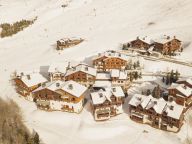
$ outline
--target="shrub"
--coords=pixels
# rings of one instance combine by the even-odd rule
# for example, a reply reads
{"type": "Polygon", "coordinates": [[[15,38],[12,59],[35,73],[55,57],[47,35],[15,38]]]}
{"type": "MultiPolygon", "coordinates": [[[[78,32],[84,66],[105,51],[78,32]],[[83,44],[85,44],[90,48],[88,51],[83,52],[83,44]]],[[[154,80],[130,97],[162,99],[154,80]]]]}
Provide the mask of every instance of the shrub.
{"type": "Polygon", "coordinates": [[[30,25],[32,25],[37,18],[37,16],[35,19],[31,20],[22,20],[18,22],[12,23],[14,24],[4,23],[0,25],[0,26],[2,29],[1,34],[0,32],[0,37],[4,38],[5,37],[11,36],[21,31],[26,28],[30,25]]]}
{"type": "Polygon", "coordinates": [[[0,100],[0,144],[39,144],[39,136],[35,131],[32,135],[23,123],[21,113],[19,108],[17,104],[11,100],[8,101],[8,102],[1,99],[0,100]]]}

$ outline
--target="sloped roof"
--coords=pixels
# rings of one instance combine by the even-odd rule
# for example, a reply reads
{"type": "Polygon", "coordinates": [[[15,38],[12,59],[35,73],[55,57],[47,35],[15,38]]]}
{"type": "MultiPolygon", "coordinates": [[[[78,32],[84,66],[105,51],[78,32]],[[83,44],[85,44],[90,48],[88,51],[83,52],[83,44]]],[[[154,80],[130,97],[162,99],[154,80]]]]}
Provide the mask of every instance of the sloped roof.
{"type": "Polygon", "coordinates": [[[118,53],[120,52],[112,51],[108,51],[101,53],[97,55],[97,56],[93,58],[93,60],[98,59],[104,56],[107,58],[105,59],[112,58],[117,58],[121,59],[125,61],[129,61],[129,56],[124,54],[118,53]]]}
{"type": "Polygon", "coordinates": [[[177,41],[181,41],[173,36],[163,35],[162,35],[158,37],[153,40],[155,42],[163,44],[173,40],[174,39],[179,40],[177,41]]]}
{"type": "Polygon", "coordinates": [[[66,76],[67,76],[80,71],[93,76],[96,76],[97,72],[98,71],[94,68],[84,64],[80,64],[76,66],[72,68],[71,68],[68,70],[67,71],[65,75],[66,76]]]}
{"type": "Polygon", "coordinates": [[[125,97],[125,95],[121,87],[109,87],[111,88],[106,88],[105,91],[101,90],[100,91],[91,93],[91,96],[93,104],[101,104],[105,102],[107,100],[111,101],[111,99],[110,99],[113,94],[115,97],[125,97]]]}
{"type": "Polygon", "coordinates": [[[47,81],[48,80],[39,73],[29,73],[31,74],[24,75],[20,75],[20,79],[29,87],[35,86],[35,85],[43,83],[47,81]]]}
{"type": "Polygon", "coordinates": [[[188,97],[192,95],[192,89],[187,86],[183,85],[185,84],[180,84],[172,83],[172,85],[167,89],[176,89],[180,92],[185,96],[188,97]]]}
{"type": "Polygon", "coordinates": [[[163,99],[161,98],[159,99],[151,97],[153,96],[148,96],[137,94],[135,94],[131,99],[129,102],[129,105],[136,106],[141,105],[144,109],[148,109],[152,108],[154,109],[156,113],[161,114],[164,112],[166,112],[168,116],[175,119],[179,119],[182,114],[182,113],[184,109],[184,107],[179,105],[174,102],[167,102],[163,99]]]}
{"type": "Polygon", "coordinates": [[[61,89],[70,94],[76,97],[80,97],[84,92],[85,94],[85,92],[87,89],[88,88],[74,81],[70,80],[70,81],[65,82],[60,89],[61,89]]]}
{"type": "Polygon", "coordinates": [[[59,89],[60,87],[61,89],[61,87],[64,83],[64,82],[60,80],[56,80],[58,81],[48,82],[41,86],[37,89],[32,92],[36,92],[44,89],[48,89],[52,91],[55,91],[59,89]]]}
{"type": "Polygon", "coordinates": [[[188,77],[186,78],[182,78],[177,81],[178,82],[185,82],[191,85],[192,85],[192,77],[188,77]]]}
{"type": "Polygon", "coordinates": [[[66,68],[69,66],[70,67],[78,65],[80,63],[73,61],[66,61],[62,62],[54,63],[50,64],[48,71],[49,73],[58,72],[65,73],[66,72],[66,68]]]}

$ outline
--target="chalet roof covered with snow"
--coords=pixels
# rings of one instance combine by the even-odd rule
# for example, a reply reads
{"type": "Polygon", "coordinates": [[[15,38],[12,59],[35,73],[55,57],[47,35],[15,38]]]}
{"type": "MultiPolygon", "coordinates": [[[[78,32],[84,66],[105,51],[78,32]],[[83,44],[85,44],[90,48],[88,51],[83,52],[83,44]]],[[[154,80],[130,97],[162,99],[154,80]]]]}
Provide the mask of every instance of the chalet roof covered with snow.
{"type": "Polygon", "coordinates": [[[192,85],[192,77],[187,77],[189,78],[182,78],[177,81],[178,82],[185,82],[191,85],[192,85]]]}
{"type": "Polygon", "coordinates": [[[111,77],[114,77],[120,79],[127,79],[127,75],[128,75],[127,71],[123,71],[116,69],[112,69],[110,73],[111,73],[111,77]]]}
{"type": "Polygon", "coordinates": [[[179,119],[182,113],[183,113],[184,107],[175,103],[176,102],[170,102],[172,103],[167,103],[167,105],[165,109],[165,111],[169,117],[176,119],[179,119]]]}
{"type": "Polygon", "coordinates": [[[120,52],[112,51],[107,51],[105,52],[97,54],[99,55],[93,58],[94,60],[97,59],[98,59],[104,56],[107,58],[105,59],[110,58],[117,58],[121,59],[125,61],[129,61],[129,59],[130,59],[128,55],[119,53],[120,52]]]}
{"type": "Polygon", "coordinates": [[[110,73],[97,73],[96,78],[96,80],[110,80],[111,78],[111,77],[110,73]]]}
{"type": "Polygon", "coordinates": [[[105,88],[105,91],[101,90],[100,91],[91,93],[91,97],[93,102],[93,104],[101,104],[105,102],[105,100],[107,100],[111,101],[111,96],[120,97],[125,97],[125,95],[121,87],[108,87],[110,88],[105,88]]]}
{"type": "Polygon", "coordinates": [[[82,94],[86,92],[87,89],[88,88],[74,81],[71,80],[66,82],[62,85],[61,89],[70,94],[76,97],[80,97],[82,94]]]}
{"type": "Polygon", "coordinates": [[[168,89],[176,89],[180,92],[185,96],[188,97],[192,95],[192,89],[187,86],[183,84],[179,84],[173,83],[172,84],[168,89]]]}
{"type": "Polygon", "coordinates": [[[180,40],[179,41],[176,37],[167,35],[162,35],[154,39],[154,43],[155,42],[159,43],[164,44],[168,42],[174,40],[172,39],[177,39],[179,42],[180,40]]]}
{"type": "Polygon", "coordinates": [[[133,39],[129,41],[132,42],[138,40],[140,40],[148,44],[152,44],[153,42],[152,38],[149,36],[141,36],[137,37],[137,38],[133,40],[133,39]]]}
{"type": "Polygon", "coordinates": [[[184,107],[177,104],[173,102],[172,103],[168,102],[167,103],[164,99],[160,98],[161,99],[153,98],[150,94],[150,96],[141,95],[139,94],[135,94],[131,99],[129,102],[129,105],[136,106],[141,105],[144,109],[148,109],[152,108],[154,109],[156,113],[161,114],[164,112],[166,112],[168,116],[172,118],[179,119],[183,111],[184,107]]]}
{"type": "Polygon", "coordinates": [[[78,65],[78,62],[72,61],[63,61],[65,62],[54,63],[50,64],[48,71],[50,73],[58,72],[65,73],[66,72],[66,68],[69,67],[70,69],[73,65],[74,66],[78,65]]]}
{"type": "Polygon", "coordinates": [[[40,91],[44,89],[48,89],[52,91],[55,91],[59,89],[60,87],[61,89],[61,87],[64,83],[64,82],[60,80],[56,80],[58,81],[48,82],[46,83],[41,86],[37,89],[32,92],[35,92],[40,91]]]}
{"type": "Polygon", "coordinates": [[[96,76],[97,72],[98,71],[94,68],[84,64],[80,64],[76,66],[72,68],[71,68],[68,70],[67,71],[65,76],[67,76],[80,71],[81,72],[83,72],[90,75],[95,76],[96,76]]]}
{"type": "Polygon", "coordinates": [[[107,81],[97,81],[99,80],[95,81],[94,85],[92,86],[95,87],[101,87],[106,88],[107,87],[111,87],[112,84],[111,81],[105,80],[107,81]]]}
{"type": "Polygon", "coordinates": [[[30,87],[43,83],[47,81],[48,80],[39,73],[29,73],[31,74],[23,75],[21,73],[20,78],[28,87],[30,87]]]}

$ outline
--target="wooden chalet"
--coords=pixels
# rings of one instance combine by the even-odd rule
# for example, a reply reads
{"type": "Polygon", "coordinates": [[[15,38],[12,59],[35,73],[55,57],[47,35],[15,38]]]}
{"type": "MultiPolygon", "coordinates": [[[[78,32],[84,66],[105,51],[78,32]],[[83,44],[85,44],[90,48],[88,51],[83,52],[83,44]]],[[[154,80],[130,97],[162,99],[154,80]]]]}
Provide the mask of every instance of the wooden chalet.
{"type": "Polygon", "coordinates": [[[87,88],[83,86],[78,83],[73,81],[69,81],[65,82],[58,80],[59,81],[55,81],[47,83],[44,85],[43,85],[34,91],[33,90],[34,100],[38,107],[38,108],[46,110],[64,111],[69,112],[79,113],[82,111],[84,102],[84,98],[87,92],[87,88]]]}
{"type": "Polygon", "coordinates": [[[177,51],[181,51],[181,41],[174,36],[173,38],[169,36],[164,35],[164,36],[158,39],[155,39],[154,42],[154,49],[152,50],[159,52],[163,54],[168,55],[175,53],[177,51]]]}
{"type": "Polygon", "coordinates": [[[150,39],[147,37],[139,38],[138,36],[135,40],[131,41],[128,43],[128,47],[130,47],[140,49],[148,50],[150,47],[152,43],[151,44],[151,39],[150,39]]]}
{"type": "Polygon", "coordinates": [[[65,75],[65,81],[67,81],[72,80],[82,84],[86,86],[90,86],[94,84],[95,82],[96,77],[97,73],[97,70],[96,69],[85,64],[80,64],[67,70],[67,71],[65,75]]]}
{"type": "Polygon", "coordinates": [[[113,69],[112,71],[111,69],[110,75],[111,73],[111,78],[112,86],[120,86],[124,89],[122,90],[127,90],[130,84],[130,80],[128,74],[129,73],[125,70],[121,70],[113,69]]]}
{"type": "Polygon", "coordinates": [[[19,93],[19,94],[27,99],[32,101],[33,99],[31,93],[33,91],[39,87],[46,82],[47,82],[47,79],[44,77],[39,73],[28,73],[26,74],[23,72],[20,73],[15,75],[17,76],[13,79],[14,83],[17,93],[19,93]]]}
{"type": "Polygon", "coordinates": [[[175,103],[176,102],[167,102],[163,99],[162,98],[158,99],[151,96],[152,95],[148,96],[137,94],[133,96],[129,102],[130,118],[136,122],[148,124],[156,128],[168,131],[174,132],[178,132],[183,124],[184,116],[184,107],[175,103]]]}
{"type": "Polygon", "coordinates": [[[65,74],[67,70],[73,67],[78,65],[80,63],[78,63],[74,61],[69,61],[71,62],[67,61],[63,61],[65,62],[60,63],[62,62],[58,63],[53,63],[49,66],[48,73],[50,81],[63,80],[64,80],[65,74]]]}
{"type": "Polygon", "coordinates": [[[85,39],[77,38],[64,38],[57,41],[57,50],[63,50],[63,49],[71,47],[79,44],[83,42],[84,40],[85,39]]]}
{"type": "Polygon", "coordinates": [[[191,105],[192,105],[192,88],[188,87],[187,85],[183,84],[172,83],[172,85],[168,88],[169,92],[169,99],[174,100],[177,104],[187,107],[191,105]]]}
{"type": "Polygon", "coordinates": [[[126,69],[124,68],[128,65],[129,61],[129,60],[128,56],[114,51],[107,51],[102,54],[98,54],[98,56],[93,59],[93,65],[97,70],[98,71],[100,72],[105,71],[110,71],[112,69],[126,69]]]}
{"type": "Polygon", "coordinates": [[[94,118],[97,121],[101,121],[106,120],[113,116],[115,116],[123,112],[122,107],[122,106],[124,102],[125,96],[123,91],[121,87],[113,87],[109,88],[105,88],[104,92],[103,90],[102,90],[95,92],[91,93],[92,105],[92,107],[94,118]]]}

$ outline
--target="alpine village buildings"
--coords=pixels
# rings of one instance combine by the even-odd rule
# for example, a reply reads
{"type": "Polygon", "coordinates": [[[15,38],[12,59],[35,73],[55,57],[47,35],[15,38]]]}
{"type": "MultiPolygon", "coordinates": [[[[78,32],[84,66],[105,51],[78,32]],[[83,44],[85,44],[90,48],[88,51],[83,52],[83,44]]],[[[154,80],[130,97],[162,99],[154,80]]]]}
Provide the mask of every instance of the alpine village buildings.
{"type": "Polygon", "coordinates": [[[146,54],[151,55],[149,54],[157,52],[160,53],[164,55],[169,55],[173,54],[178,51],[182,51],[181,41],[174,36],[170,37],[172,36],[163,35],[155,39],[150,38],[146,36],[142,38],[138,37],[136,39],[131,41],[126,44],[124,44],[124,47],[128,47],[127,48],[132,50],[136,50],[143,54],[143,53],[146,54]]]}
{"type": "MultiPolygon", "coordinates": [[[[39,73],[34,73],[34,72],[27,74],[21,73],[16,75],[13,80],[15,85],[16,91],[21,95],[27,99],[35,102],[38,108],[47,111],[62,111],[74,113],[80,113],[84,107],[87,96],[90,96],[92,114],[95,121],[102,121],[107,120],[119,114],[123,113],[123,105],[125,101],[126,93],[131,83],[129,73],[133,71],[129,68],[132,62],[129,56],[115,51],[108,51],[99,54],[91,60],[93,67],[84,63],[75,63],[65,62],[62,64],[50,65],[48,72],[48,79],[39,73]]],[[[183,123],[184,113],[187,108],[192,104],[192,81],[190,77],[189,79],[181,79],[174,83],[168,88],[169,94],[168,101],[166,101],[162,98],[155,98],[150,95],[148,96],[136,94],[130,99],[129,104],[130,118],[135,121],[142,123],[146,123],[156,128],[169,131],[176,132],[180,129],[183,123]]],[[[137,40],[130,43],[131,46],[147,49],[151,46],[151,43],[138,38],[137,40]]],[[[175,43],[181,42],[174,38],[171,46],[175,46],[174,51],[181,45],[175,43]]],[[[167,50],[166,46],[162,46],[162,53],[164,50],[166,54],[167,50]]]]}

